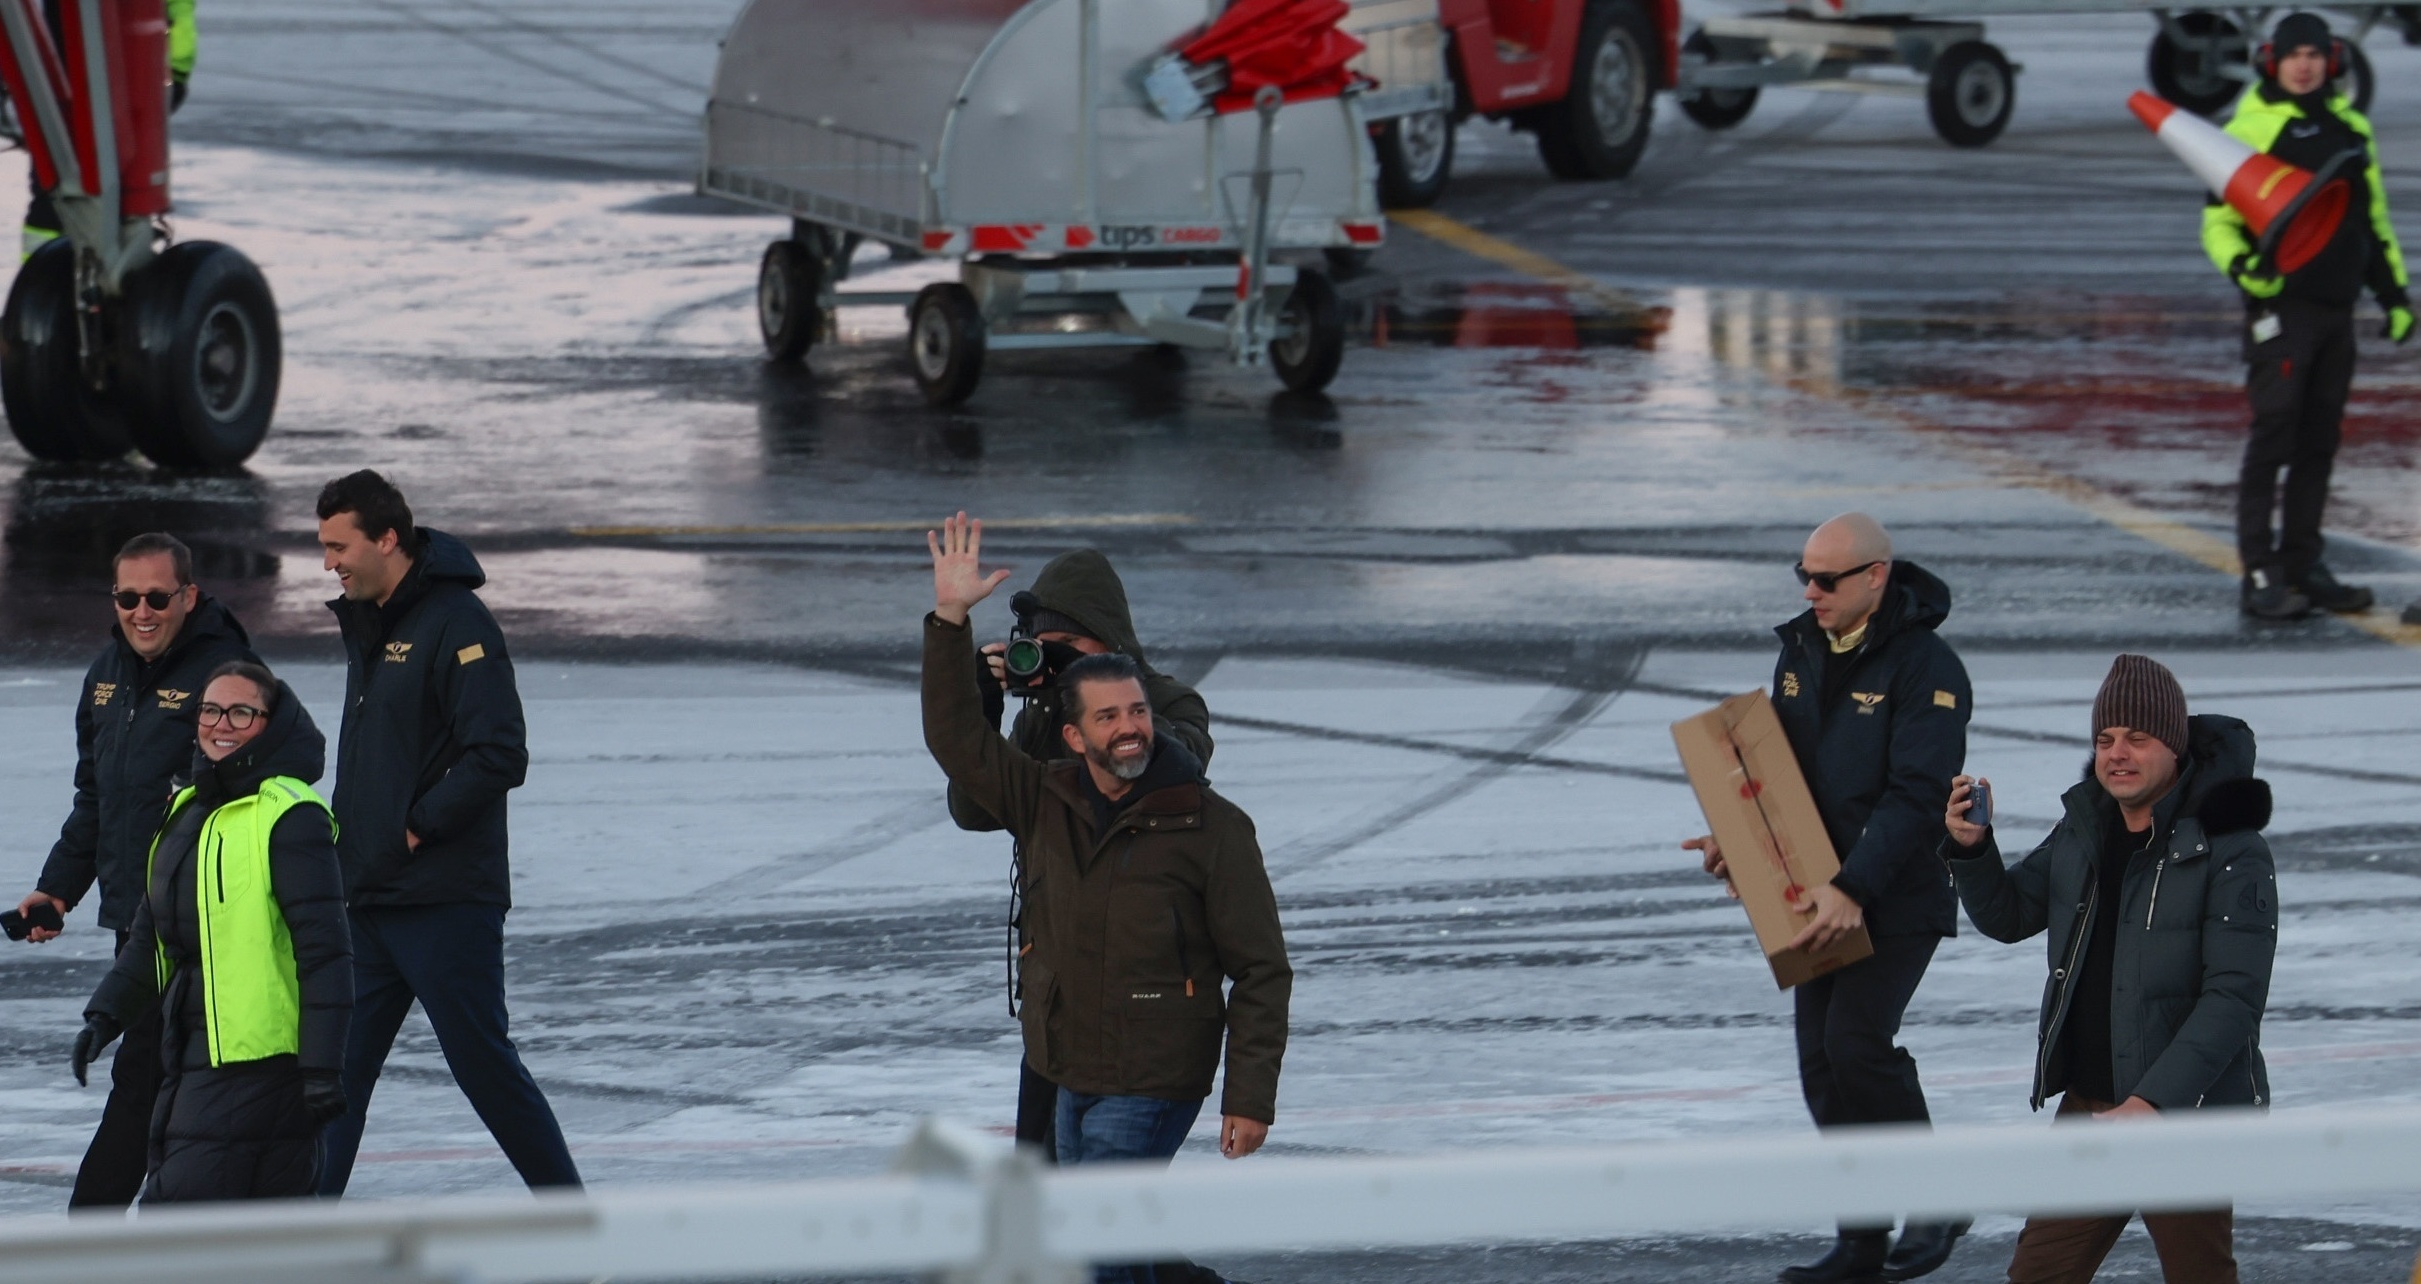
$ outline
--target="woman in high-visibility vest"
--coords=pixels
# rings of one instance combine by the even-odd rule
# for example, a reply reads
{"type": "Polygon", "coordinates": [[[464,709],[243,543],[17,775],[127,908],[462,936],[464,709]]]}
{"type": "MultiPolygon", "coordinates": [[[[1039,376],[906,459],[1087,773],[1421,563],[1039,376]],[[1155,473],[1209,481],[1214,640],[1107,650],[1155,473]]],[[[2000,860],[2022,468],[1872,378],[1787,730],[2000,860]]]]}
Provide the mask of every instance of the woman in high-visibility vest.
{"type": "Polygon", "coordinates": [[[196,702],[198,751],[190,781],[176,792],[153,843],[147,888],[124,949],[88,1005],[72,1062],[78,1083],[103,1048],[154,1003],[162,1014],[164,1078],[153,1119],[144,1203],[308,1196],[315,1192],[318,1128],[346,1107],[338,1079],[352,999],[351,956],[331,815],[309,784],[322,774],[326,741],[291,690],[260,665],[233,661],[216,670],[200,692],[146,691],[143,699],[196,702]]]}

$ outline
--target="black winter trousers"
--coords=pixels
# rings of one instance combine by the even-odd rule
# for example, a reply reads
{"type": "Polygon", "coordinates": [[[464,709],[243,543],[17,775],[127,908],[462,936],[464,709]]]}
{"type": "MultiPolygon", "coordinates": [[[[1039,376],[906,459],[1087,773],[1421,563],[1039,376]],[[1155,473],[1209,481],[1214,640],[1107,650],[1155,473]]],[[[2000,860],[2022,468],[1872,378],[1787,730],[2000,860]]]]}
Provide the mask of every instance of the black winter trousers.
{"type": "Polygon", "coordinates": [[[2247,332],[2247,388],[2253,418],[2240,478],[2237,518],[2239,552],[2246,569],[2268,568],[2290,583],[2298,582],[2323,558],[2324,542],[2321,532],[2335,456],[2355,368],[2356,346],[2352,308],[2281,299],[2261,306],[2279,321],[2279,334],[2259,343],[2247,332]]]}
{"type": "MultiPolygon", "coordinates": [[[[1818,1127],[1931,1121],[1913,1056],[1895,1042],[1905,1011],[1941,939],[1929,935],[1875,937],[1873,956],[1796,987],[1795,1023],[1803,1096],[1818,1127]]],[[[1845,1231],[1874,1229],[1844,1226],[1845,1231]]]]}
{"type": "Polygon", "coordinates": [[[292,1055],[217,1068],[187,1068],[166,1075],[155,1109],[151,1138],[152,1170],[143,1192],[143,1204],[310,1197],[317,1186],[317,1131],[304,1108],[301,1073],[292,1055]]]}
{"type": "MultiPolygon", "coordinates": [[[[127,1207],[140,1193],[149,1169],[152,1118],[163,1075],[162,1020],[156,1005],[124,1033],[112,1063],[110,1089],[99,1126],[78,1168],[68,1207],[127,1207]]],[[[128,933],[118,932],[118,950],[124,950],[128,933]]]]}
{"type": "Polygon", "coordinates": [[[502,947],[505,908],[488,904],[458,904],[374,907],[349,910],[356,994],[342,1077],[349,1112],[326,1126],[320,1195],[342,1195],[358,1152],[373,1090],[402,1023],[416,998],[426,1013],[453,1078],[526,1185],[533,1188],[582,1184],[550,1105],[521,1060],[508,1034],[502,947]]]}

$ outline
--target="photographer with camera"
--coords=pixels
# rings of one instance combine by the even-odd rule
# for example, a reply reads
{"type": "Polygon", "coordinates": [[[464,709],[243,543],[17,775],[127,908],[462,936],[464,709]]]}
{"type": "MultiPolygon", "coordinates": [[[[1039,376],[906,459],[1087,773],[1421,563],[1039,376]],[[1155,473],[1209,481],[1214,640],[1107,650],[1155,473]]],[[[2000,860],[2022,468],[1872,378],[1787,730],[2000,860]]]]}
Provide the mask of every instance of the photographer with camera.
{"type": "MultiPolygon", "coordinates": [[[[922,707],[926,745],[949,779],[1017,838],[1025,857],[1026,1002],[1022,1014],[1027,1060],[1057,1084],[1055,1145],[1063,1165],[1130,1160],[1166,1163],[1179,1149],[1225,1063],[1219,1149],[1231,1159],[1259,1150],[1272,1120],[1286,1040],[1292,976],[1275,902],[1250,817],[1204,782],[1197,758],[1172,736],[1159,735],[1140,664],[1122,653],[1087,656],[1060,675],[1061,753],[1047,763],[1021,751],[984,722],[968,613],[1009,574],[980,569],[980,527],[959,513],[929,537],[936,607],[923,623],[922,707]]],[[[1097,1268],[1096,1280],[1153,1282],[1191,1276],[1200,1268],[1173,1264],[1097,1268]]]]}
{"type": "MultiPolygon", "coordinates": [[[[1069,666],[1088,656],[1116,653],[1132,659],[1139,670],[1157,733],[1171,738],[1207,766],[1213,751],[1207,706],[1195,689],[1152,668],[1135,633],[1125,587],[1107,558],[1095,549],[1079,549],[1056,557],[1043,568],[1030,589],[1012,596],[1016,622],[1010,642],[986,644],[978,658],[978,682],[988,726],[1000,726],[1008,694],[1014,691],[1022,703],[1008,737],[1023,754],[1047,763],[1072,756],[1060,733],[1065,720],[1057,677],[1069,666]]],[[[1021,1066],[1016,1139],[1054,1156],[1053,1123],[1057,1088],[1028,1061],[1021,1066]]],[[[984,833],[1001,829],[1002,823],[953,781],[947,789],[951,817],[962,829],[984,833]]],[[[1018,875],[1013,873],[1011,936],[1012,968],[1030,944],[1014,901],[1018,875]]],[[[1012,979],[1012,1016],[1019,989],[1012,979]]],[[[1022,850],[1013,864],[1023,868],[1022,850]]]]}

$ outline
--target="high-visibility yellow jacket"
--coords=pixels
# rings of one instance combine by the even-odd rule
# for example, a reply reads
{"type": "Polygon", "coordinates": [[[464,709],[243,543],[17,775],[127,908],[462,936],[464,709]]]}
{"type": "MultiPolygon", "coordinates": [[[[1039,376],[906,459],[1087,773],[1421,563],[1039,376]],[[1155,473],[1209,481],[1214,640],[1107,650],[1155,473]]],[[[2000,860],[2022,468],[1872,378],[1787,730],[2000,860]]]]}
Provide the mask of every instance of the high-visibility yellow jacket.
{"type": "MultiPolygon", "coordinates": [[[[224,802],[205,819],[197,839],[193,863],[199,931],[199,969],[210,1061],[214,1067],[299,1052],[301,1000],[294,948],[284,913],[273,891],[270,861],[271,836],[279,819],[295,806],[308,804],[326,812],[327,804],[303,780],[281,776],[268,778],[256,793],[224,802]]],[[[158,985],[164,993],[175,968],[164,943],[156,947],[158,985]]],[[[190,786],[176,794],[161,832],[165,833],[196,792],[190,786]]]]}
{"type": "MultiPolygon", "coordinates": [[[[2326,294],[2342,294],[2348,303],[2364,284],[2384,301],[2402,296],[2410,280],[2389,212],[2372,126],[2343,94],[2332,96],[2329,109],[2360,141],[2365,153],[2361,163],[2343,174],[2358,186],[2364,207],[2349,212],[2349,221],[2358,220],[2371,245],[2359,266],[2361,282],[2350,289],[2319,286],[2326,294]]],[[[2258,151],[2282,155],[2282,159],[2316,168],[2323,160],[2295,154],[2297,141],[2289,128],[2308,119],[2302,107],[2290,97],[2257,83],[2240,98],[2225,131],[2258,151]]],[[[2214,196],[2205,207],[2201,237],[2208,257],[2224,273],[2231,274],[2241,258],[2255,251],[2257,240],[2243,215],[2214,196]]],[[[2302,294],[2295,277],[2289,279],[2288,294],[2302,294]]]]}

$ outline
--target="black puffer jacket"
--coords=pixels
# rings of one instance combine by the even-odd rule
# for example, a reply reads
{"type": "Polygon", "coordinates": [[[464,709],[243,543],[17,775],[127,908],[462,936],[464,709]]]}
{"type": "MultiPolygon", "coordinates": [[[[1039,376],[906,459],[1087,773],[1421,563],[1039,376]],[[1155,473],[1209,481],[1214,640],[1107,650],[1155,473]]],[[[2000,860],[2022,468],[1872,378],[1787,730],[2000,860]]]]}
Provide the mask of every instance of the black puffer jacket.
{"type": "Polygon", "coordinates": [[[2145,854],[2129,861],[2116,907],[2102,907],[2096,872],[2117,805],[2091,775],[2063,795],[2065,817],[2027,857],[2004,870],[1994,833],[1973,850],[1945,838],[1941,846],[1971,920],[1987,937],[2014,943],[2048,931],[2049,970],[2038,1027],[2038,1054],[2032,1102],[2037,1107],[2067,1088],[2072,1076],[2065,1020],[2095,917],[2114,910],[2120,916],[2111,967],[2112,1085],[2119,1100],[2138,1095],[2160,1109],[2267,1105],[2271,1096],[2258,1040],[2277,942],[2279,911],[2272,854],[2260,832],[2272,813],[2269,787],[2253,776],[2255,745],[2250,727],[2231,717],[2190,718],[2189,763],[2178,787],[2155,808],[2155,835],[2145,854]]]}
{"type": "Polygon", "coordinates": [[[1825,687],[1827,636],[1809,611],[1776,629],[1783,645],[1774,683],[1773,702],[1844,867],[1833,883],[1859,903],[1873,936],[1956,934],[1955,895],[1934,856],[1952,778],[1962,769],[1972,699],[1968,676],[1956,654],[1935,632],[1950,612],[1950,592],[1943,582],[1911,561],[1897,561],[1860,649],[1840,672],[1839,690],[1825,687]]]}
{"type": "Polygon", "coordinates": [[[349,906],[467,903],[511,904],[506,794],[525,779],[528,760],[523,711],[501,630],[475,592],[485,575],[467,546],[443,532],[420,528],[414,565],[386,604],[331,600],[348,655],[347,700],[340,737],[334,803],[349,906]],[[407,845],[407,830],[421,840],[416,851],[407,845]]]}
{"type": "Polygon", "coordinates": [[[195,749],[195,707],[208,674],[232,659],[258,662],[242,626],[222,604],[204,593],[167,650],[155,663],[141,660],[118,629],[87,671],[76,711],[78,754],[73,807],[40,873],[35,889],[75,905],[98,880],[101,889],[98,925],[114,930],[128,927],[143,893],[145,860],[172,791],[170,783],[186,769],[195,749]]]}
{"type": "MultiPolygon", "coordinates": [[[[1193,687],[1152,669],[1136,633],[1123,583],[1106,557],[1094,549],[1081,549],[1057,556],[1043,568],[1029,591],[1041,609],[1064,615],[1081,625],[1083,633],[1132,658],[1143,669],[1145,693],[1153,708],[1156,734],[1183,744],[1192,756],[1207,767],[1214,749],[1208,707],[1193,687]]],[[[1023,701],[1008,737],[1027,756],[1046,762],[1072,757],[1061,736],[1062,714],[1056,691],[1023,701]]],[[[1000,822],[969,799],[962,788],[952,783],[947,794],[951,815],[962,830],[987,831],[1002,829],[1000,822]]],[[[987,718],[996,727],[1003,712],[1004,694],[983,664],[979,681],[985,697],[987,718]]]]}
{"type": "MultiPolygon", "coordinates": [[[[256,793],[270,777],[285,776],[311,783],[324,771],[325,740],[299,699],[281,682],[277,710],[260,736],[215,766],[197,753],[189,759],[195,796],[169,816],[154,857],[147,894],[138,905],[128,943],[87,1006],[130,1028],[161,996],[155,965],[155,945],[164,944],[171,962],[188,976],[172,984],[179,1010],[168,1013],[168,1028],[182,1038],[181,1064],[192,1070],[210,1066],[201,988],[189,980],[200,951],[195,845],[206,816],[227,801],[256,793]]],[[[270,882],[292,940],[301,1000],[298,1064],[302,1069],[340,1070],[353,995],[350,947],[330,815],[306,803],[287,810],[270,835],[270,882]]]]}

